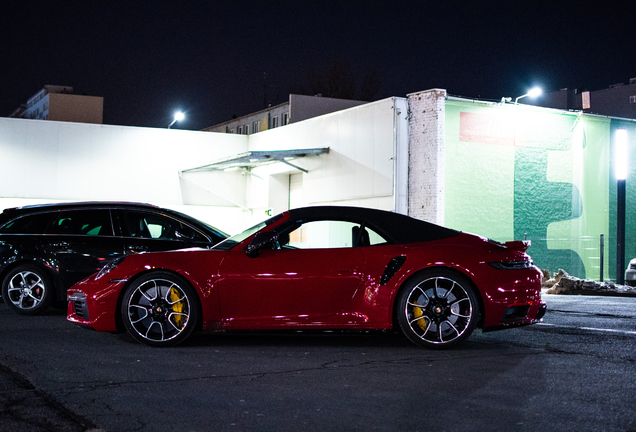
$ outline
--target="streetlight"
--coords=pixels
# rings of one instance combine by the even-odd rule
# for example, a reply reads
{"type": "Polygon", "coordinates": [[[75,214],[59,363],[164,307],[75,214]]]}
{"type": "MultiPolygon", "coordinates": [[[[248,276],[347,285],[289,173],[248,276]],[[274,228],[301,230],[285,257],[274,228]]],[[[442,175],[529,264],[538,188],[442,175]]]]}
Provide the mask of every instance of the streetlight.
{"type": "Polygon", "coordinates": [[[185,114],[183,112],[179,111],[178,111],[176,112],[175,112],[173,121],[168,125],[168,129],[172,128],[171,127],[175,122],[183,120],[185,118],[185,114]]]}
{"type": "Polygon", "coordinates": [[[516,98],[515,101],[515,105],[517,105],[519,99],[526,97],[536,98],[542,94],[542,89],[538,87],[534,87],[525,94],[516,98]]]}
{"type": "Polygon", "coordinates": [[[624,285],[625,260],[625,213],[626,191],[626,186],[628,151],[628,137],[626,129],[616,129],[614,145],[615,143],[614,161],[615,173],[617,181],[617,274],[616,278],[617,284],[624,285]]]}

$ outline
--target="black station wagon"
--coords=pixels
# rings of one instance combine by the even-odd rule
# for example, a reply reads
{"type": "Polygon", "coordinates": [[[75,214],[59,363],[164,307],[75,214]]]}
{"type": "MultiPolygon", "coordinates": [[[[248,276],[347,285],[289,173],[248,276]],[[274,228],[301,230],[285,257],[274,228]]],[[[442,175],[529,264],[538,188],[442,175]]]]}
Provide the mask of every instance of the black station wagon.
{"type": "Polygon", "coordinates": [[[18,313],[32,315],[43,313],[55,301],[66,301],[66,290],[82,279],[100,270],[105,264],[128,254],[149,251],[163,251],[194,247],[210,247],[226,238],[227,234],[196,219],[178,212],[146,204],[109,202],[49,204],[6,209],[0,214],[0,280],[2,284],[2,298],[9,308],[18,313]]]}

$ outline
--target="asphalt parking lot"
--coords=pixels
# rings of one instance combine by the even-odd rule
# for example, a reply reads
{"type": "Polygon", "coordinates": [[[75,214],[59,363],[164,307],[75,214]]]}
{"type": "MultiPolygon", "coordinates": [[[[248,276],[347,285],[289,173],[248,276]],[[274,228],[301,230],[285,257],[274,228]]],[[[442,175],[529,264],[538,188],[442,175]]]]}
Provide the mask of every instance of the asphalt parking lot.
{"type": "Polygon", "coordinates": [[[200,333],[181,346],[159,350],[136,343],[130,336],[92,332],[66,322],[63,310],[39,317],[17,317],[0,304],[0,360],[1,394],[0,431],[171,431],[328,431],[332,430],[423,431],[556,431],[573,430],[636,431],[636,384],[633,379],[636,347],[636,299],[571,296],[545,296],[550,310],[542,324],[518,329],[487,333],[476,332],[466,343],[450,351],[434,351],[417,348],[397,333],[282,333],[278,332],[200,333]]]}

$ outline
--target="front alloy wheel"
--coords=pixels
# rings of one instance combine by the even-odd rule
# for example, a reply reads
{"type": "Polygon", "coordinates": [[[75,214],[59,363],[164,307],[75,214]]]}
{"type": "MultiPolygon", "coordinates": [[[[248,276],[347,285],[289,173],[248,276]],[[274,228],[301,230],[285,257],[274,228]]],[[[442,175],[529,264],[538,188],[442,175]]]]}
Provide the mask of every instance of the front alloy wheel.
{"type": "Polygon", "coordinates": [[[7,306],[17,313],[25,315],[37,315],[43,313],[50,305],[53,294],[53,288],[51,280],[47,274],[42,270],[32,265],[18,266],[8,274],[5,278],[2,285],[2,296],[7,306]]]}
{"type": "Polygon", "coordinates": [[[174,345],[183,341],[193,332],[198,316],[198,305],[195,292],[187,282],[178,276],[168,273],[158,272],[147,275],[134,283],[126,291],[122,304],[122,314],[126,328],[135,339],[143,343],[154,346],[167,346],[174,345]]]}
{"type": "Polygon", "coordinates": [[[398,305],[398,321],[403,332],[411,341],[420,346],[431,348],[446,348],[456,345],[466,339],[473,332],[479,317],[479,305],[471,283],[463,276],[452,272],[441,270],[435,273],[429,273],[407,284],[399,294],[398,305]]]}

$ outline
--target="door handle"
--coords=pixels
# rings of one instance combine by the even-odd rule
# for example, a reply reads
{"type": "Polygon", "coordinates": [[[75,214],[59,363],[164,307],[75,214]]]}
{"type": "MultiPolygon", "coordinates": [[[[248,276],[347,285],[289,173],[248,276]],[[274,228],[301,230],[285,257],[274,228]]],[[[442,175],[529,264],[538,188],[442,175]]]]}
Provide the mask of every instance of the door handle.
{"type": "Polygon", "coordinates": [[[56,243],[53,243],[49,244],[49,246],[59,248],[66,248],[70,245],[66,242],[60,242],[56,243]]]}
{"type": "Polygon", "coordinates": [[[148,248],[147,246],[135,245],[130,245],[126,248],[132,253],[139,253],[144,252],[148,250],[148,248]]]}

